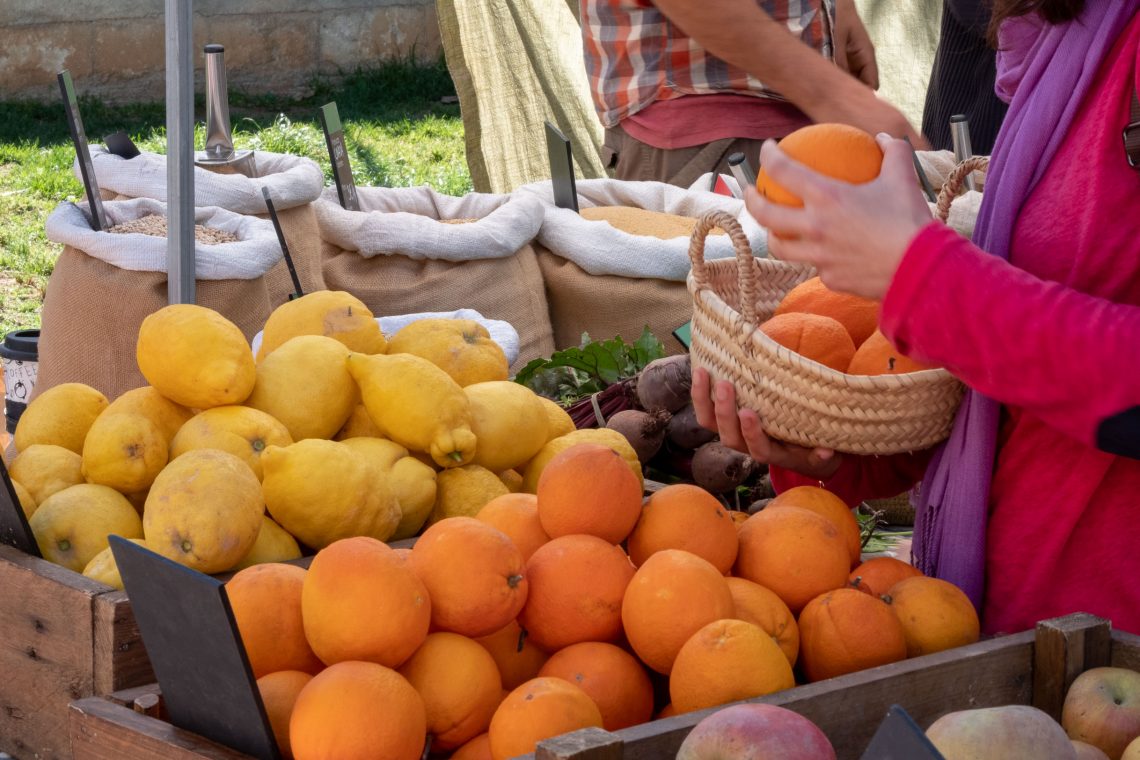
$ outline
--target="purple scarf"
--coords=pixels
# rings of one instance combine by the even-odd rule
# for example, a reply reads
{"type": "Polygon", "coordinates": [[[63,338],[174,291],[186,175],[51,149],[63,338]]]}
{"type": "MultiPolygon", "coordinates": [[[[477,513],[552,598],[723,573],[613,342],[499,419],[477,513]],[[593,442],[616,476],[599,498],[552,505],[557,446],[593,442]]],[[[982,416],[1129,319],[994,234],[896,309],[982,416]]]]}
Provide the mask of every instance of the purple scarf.
{"type": "MultiPolygon", "coordinates": [[[[1011,105],[995,144],[973,239],[976,244],[990,253],[1008,260],[1013,230],[1023,204],[1048,167],[1079,110],[1105,56],[1140,5],[1140,0],[1089,0],[1077,20],[1054,26],[1046,24],[1035,14],[1006,21],[1000,29],[996,93],[1011,105]]],[[[952,432],[930,463],[916,499],[917,514],[913,552],[914,564],[925,573],[951,582],[963,589],[978,609],[982,609],[985,574],[985,547],[989,490],[994,467],[1000,408],[999,402],[968,389],[956,417],[952,432]]]]}

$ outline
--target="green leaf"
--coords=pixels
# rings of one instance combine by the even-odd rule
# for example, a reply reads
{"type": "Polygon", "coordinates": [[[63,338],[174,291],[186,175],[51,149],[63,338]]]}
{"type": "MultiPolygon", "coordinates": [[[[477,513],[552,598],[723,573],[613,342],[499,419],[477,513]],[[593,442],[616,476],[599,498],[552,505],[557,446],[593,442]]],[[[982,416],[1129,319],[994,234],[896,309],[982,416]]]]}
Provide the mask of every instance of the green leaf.
{"type": "Polygon", "coordinates": [[[647,327],[635,344],[627,344],[620,336],[604,341],[592,341],[587,333],[582,333],[582,345],[555,352],[549,360],[539,359],[532,360],[516,375],[515,381],[552,398],[580,398],[602,390],[608,386],[634,376],[651,361],[664,355],[664,348],[647,327]]]}

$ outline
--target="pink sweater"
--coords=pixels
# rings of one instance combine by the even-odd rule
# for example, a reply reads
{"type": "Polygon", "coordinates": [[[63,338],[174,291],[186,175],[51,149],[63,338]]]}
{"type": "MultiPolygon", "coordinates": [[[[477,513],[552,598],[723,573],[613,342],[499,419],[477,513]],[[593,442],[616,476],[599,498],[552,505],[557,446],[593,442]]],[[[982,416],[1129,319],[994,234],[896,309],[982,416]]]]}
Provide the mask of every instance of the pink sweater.
{"type": "MultiPolygon", "coordinates": [[[[1045,618],[1082,610],[1110,618],[1117,628],[1140,633],[1140,351],[1140,171],[1127,167],[1120,132],[1128,120],[1128,94],[1140,69],[1140,17],[1132,21],[1101,68],[1098,78],[1049,169],[1022,209],[1014,232],[1009,263],[990,256],[939,223],[931,223],[912,240],[883,302],[881,327],[901,351],[921,361],[944,366],[970,386],[1004,404],[990,500],[983,627],[988,633],[1025,630],[1045,618]]],[[[824,485],[851,503],[898,494],[920,479],[931,452],[879,458],[847,457],[837,474],[824,485]]],[[[810,481],[787,471],[772,472],[777,490],[810,481]]]]}

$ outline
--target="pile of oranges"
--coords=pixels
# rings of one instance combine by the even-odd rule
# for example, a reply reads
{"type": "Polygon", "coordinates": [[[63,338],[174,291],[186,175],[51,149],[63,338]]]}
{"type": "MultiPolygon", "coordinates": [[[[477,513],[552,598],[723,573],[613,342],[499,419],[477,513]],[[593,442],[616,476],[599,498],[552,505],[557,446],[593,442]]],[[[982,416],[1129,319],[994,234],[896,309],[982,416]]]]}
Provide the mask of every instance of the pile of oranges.
{"type": "Polygon", "coordinates": [[[978,636],[978,617],[962,592],[895,559],[879,558],[860,565],[860,530],[852,513],[836,496],[814,486],[790,489],[750,518],[736,520],[715,497],[692,485],[669,485],[643,501],[639,480],[621,457],[608,447],[586,443],[562,451],[545,468],[535,494],[508,494],[494,499],[475,517],[452,517],[434,523],[410,549],[394,549],[371,538],[344,538],[319,551],[308,568],[268,563],[240,571],[226,586],[254,675],[282,750],[298,760],[419,759],[428,741],[433,757],[503,760],[534,751],[537,741],[590,726],[615,730],[667,715],[702,709],[974,641],[978,636]]]}

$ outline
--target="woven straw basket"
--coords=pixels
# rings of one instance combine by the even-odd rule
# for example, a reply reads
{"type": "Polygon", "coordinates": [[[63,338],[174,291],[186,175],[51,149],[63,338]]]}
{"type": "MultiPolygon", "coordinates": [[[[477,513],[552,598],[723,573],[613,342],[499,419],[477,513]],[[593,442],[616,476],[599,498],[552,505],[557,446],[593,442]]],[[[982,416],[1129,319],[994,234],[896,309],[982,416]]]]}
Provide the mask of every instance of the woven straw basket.
{"type": "MultiPolygon", "coordinates": [[[[694,300],[690,354],[693,366],[706,368],[714,380],[729,380],[736,389],[739,405],[756,410],[770,436],[794,444],[866,455],[885,455],[926,449],[948,437],[964,389],[961,383],[943,368],[897,375],[855,376],[836,371],[785,348],[756,328],[771,316],[787,291],[816,274],[811,267],[770,259],[755,259],[740,227],[732,217],[722,212],[709,212],[700,219],[690,239],[691,271],[687,283],[694,300]],[[737,258],[705,262],[704,241],[710,230],[718,227],[730,235],[737,258]]],[[[951,201],[968,172],[982,167],[984,158],[962,163],[946,182],[937,208],[944,222],[951,201]]]]}

